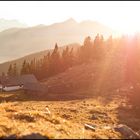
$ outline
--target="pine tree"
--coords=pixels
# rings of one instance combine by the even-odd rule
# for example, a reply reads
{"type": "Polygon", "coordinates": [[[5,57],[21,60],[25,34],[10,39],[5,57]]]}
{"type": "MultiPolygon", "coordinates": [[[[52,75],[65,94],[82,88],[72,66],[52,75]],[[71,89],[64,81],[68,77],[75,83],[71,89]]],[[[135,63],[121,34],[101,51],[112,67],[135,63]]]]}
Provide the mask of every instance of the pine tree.
{"type": "Polygon", "coordinates": [[[75,63],[75,58],[73,49],[72,47],[69,53],[69,66],[72,67],[75,63]]]}
{"type": "Polygon", "coordinates": [[[2,77],[5,77],[6,76],[4,72],[2,72],[2,77]]]}
{"type": "Polygon", "coordinates": [[[102,59],[104,55],[104,46],[103,48],[104,43],[104,39],[102,35],[100,36],[98,33],[96,37],[95,37],[93,46],[92,50],[93,54],[92,57],[93,59],[97,60],[97,61],[102,59]]]}
{"type": "Polygon", "coordinates": [[[56,42],[55,47],[51,55],[50,62],[50,74],[52,75],[60,72],[61,70],[61,64],[60,55],[58,50],[58,46],[56,42]]]}
{"type": "Polygon", "coordinates": [[[44,56],[43,60],[42,58],[41,72],[43,78],[44,76],[44,78],[49,76],[50,72],[50,67],[49,69],[50,63],[50,55],[51,57],[50,52],[48,52],[48,54],[44,56]]]}
{"type": "Polygon", "coordinates": [[[79,59],[81,62],[82,63],[88,62],[91,58],[92,53],[91,55],[92,51],[91,52],[92,47],[91,38],[90,36],[87,37],[86,37],[83,44],[80,49],[79,56],[80,58],[79,59]]]}
{"type": "Polygon", "coordinates": [[[67,45],[66,49],[63,50],[62,57],[62,64],[63,70],[65,70],[72,66],[74,63],[74,57],[73,53],[73,49],[72,47],[71,51],[67,45]]]}
{"type": "Polygon", "coordinates": [[[13,76],[13,68],[11,63],[8,69],[7,75],[9,76],[13,76]]]}
{"type": "Polygon", "coordinates": [[[92,48],[91,37],[89,36],[85,38],[83,46],[84,60],[85,61],[87,62],[88,61],[91,59],[91,50],[92,48]]]}
{"type": "Polygon", "coordinates": [[[28,68],[29,70],[28,66],[28,62],[27,64],[26,60],[24,60],[22,66],[20,74],[23,75],[23,74],[27,74],[28,72],[28,68]]]}
{"type": "Polygon", "coordinates": [[[17,71],[17,67],[16,63],[14,63],[13,68],[13,76],[16,76],[18,72],[17,71]]]}
{"type": "Polygon", "coordinates": [[[65,70],[68,68],[69,64],[68,60],[69,58],[69,49],[67,45],[66,49],[63,50],[62,55],[62,69],[65,70]]]}

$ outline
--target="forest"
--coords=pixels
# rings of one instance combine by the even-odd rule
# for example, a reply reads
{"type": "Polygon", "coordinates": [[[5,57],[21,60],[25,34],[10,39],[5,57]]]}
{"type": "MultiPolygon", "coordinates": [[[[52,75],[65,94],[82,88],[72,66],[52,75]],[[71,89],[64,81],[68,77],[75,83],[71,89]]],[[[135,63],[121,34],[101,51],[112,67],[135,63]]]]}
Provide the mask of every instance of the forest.
{"type": "MultiPolygon", "coordinates": [[[[71,67],[83,64],[84,63],[89,64],[94,61],[96,61],[98,65],[101,65],[105,72],[103,74],[99,73],[103,78],[103,83],[108,83],[105,81],[108,81],[109,85],[107,86],[114,88],[114,86],[118,88],[122,87],[126,85],[132,85],[134,89],[133,97],[130,97],[130,100],[136,108],[139,104],[140,94],[139,95],[140,88],[139,83],[140,85],[140,60],[139,62],[140,56],[140,35],[138,34],[137,34],[133,36],[124,36],[116,38],[114,38],[111,36],[107,39],[105,40],[103,36],[104,35],[97,34],[95,38],[93,40],[89,35],[85,38],[83,43],[80,48],[79,48],[75,51],[74,52],[72,47],[71,50],[68,45],[66,48],[64,48],[62,53],[59,52],[58,47],[59,47],[57,43],[56,43],[52,53],[48,53],[41,59],[34,58],[32,61],[28,62],[25,59],[24,61],[21,69],[19,74],[18,72],[16,64],[16,62],[14,65],[10,65],[7,74],[9,76],[13,76],[25,74],[33,74],[40,80],[53,76],[57,74],[65,71],[71,67]]],[[[104,84],[102,85],[106,86],[108,85],[104,84]]],[[[3,75],[5,75],[4,72],[3,75]]]]}

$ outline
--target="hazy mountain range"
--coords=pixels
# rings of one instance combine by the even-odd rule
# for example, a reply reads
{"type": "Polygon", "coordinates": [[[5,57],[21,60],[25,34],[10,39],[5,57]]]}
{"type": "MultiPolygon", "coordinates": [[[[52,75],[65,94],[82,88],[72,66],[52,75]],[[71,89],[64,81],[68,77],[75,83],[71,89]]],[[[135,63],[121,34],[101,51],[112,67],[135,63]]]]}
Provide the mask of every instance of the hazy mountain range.
{"type": "Polygon", "coordinates": [[[28,26],[24,23],[22,23],[17,20],[8,20],[1,18],[0,21],[0,32],[7,29],[12,28],[24,28],[28,26]]]}
{"type": "MultiPolygon", "coordinates": [[[[32,27],[21,28],[19,28],[18,23],[16,28],[11,28],[0,32],[0,63],[19,58],[30,54],[49,49],[54,48],[55,43],[57,42],[59,46],[62,46],[71,43],[82,43],[85,37],[89,35],[93,37],[98,33],[102,33],[105,37],[110,35],[114,33],[113,30],[100,23],[88,20],[79,23],[74,20],[72,18],[60,23],[56,23],[48,26],[46,25],[40,25],[32,27]]],[[[10,24],[13,21],[9,21],[9,26],[10,24]]],[[[22,24],[20,25],[23,27],[22,24]]]]}

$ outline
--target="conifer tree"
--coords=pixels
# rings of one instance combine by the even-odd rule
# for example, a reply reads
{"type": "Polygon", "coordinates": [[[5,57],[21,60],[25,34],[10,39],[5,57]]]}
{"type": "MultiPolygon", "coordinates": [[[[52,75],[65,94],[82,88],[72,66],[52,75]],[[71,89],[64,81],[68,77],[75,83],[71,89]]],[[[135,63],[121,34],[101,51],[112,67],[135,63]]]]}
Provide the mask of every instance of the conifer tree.
{"type": "Polygon", "coordinates": [[[22,66],[20,74],[21,72],[21,76],[23,74],[27,74],[28,69],[27,71],[28,68],[26,60],[24,60],[22,66]]]}
{"type": "Polygon", "coordinates": [[[69,64],[69,49],[67,45],[66,49],[63,50],[62,55],[62,64],[63,70],[66,70],[68,68],[69,64]]]}
{"type": "Polygon", "coordinates": [[[55,47],[51,55],[51,56],[50,60],[51,58],[50,63],[50,74],[55,74],[60,72],[61,70],[61,66],[60,55],[58,50],[58,46],[56,42],[55,47]]]}
{"type": "Polygon", "coordinates": [[[29,66],[30,68],[30,73],[33,73],[34,75],[36,67],[35,64],[35,59],[31,60],[31,61],[29,65],[31,66],[29,66]]]}
{"type": "Polygon", "coordinates": [[[80,58],[79,59],[81,62],[82,63],[88,62],[91,58],[92,53],[91,55],[92,50],[91,52],[92,47],[91,38],[89,35],[88,37],[86,37],[83,44],[80,49],[79,56],[80,58]]]}
{"type": "Polygon", "coordinates": [[[9,76],[13,76],[13,68],[11,63],[8,69],[7,75],[9,76]]]}
{"type": "Polygon", "coordinates": [[[17,67],[16,63],[14,63],[13,68],[13,76],[16,76],[18,72],[17,71],[17,67]]]}
{"type": "Polygon", "coordinates": [[[3,73],[2,71],[2,77],[5,77],[6,76],[4,71],[3,73]]]}

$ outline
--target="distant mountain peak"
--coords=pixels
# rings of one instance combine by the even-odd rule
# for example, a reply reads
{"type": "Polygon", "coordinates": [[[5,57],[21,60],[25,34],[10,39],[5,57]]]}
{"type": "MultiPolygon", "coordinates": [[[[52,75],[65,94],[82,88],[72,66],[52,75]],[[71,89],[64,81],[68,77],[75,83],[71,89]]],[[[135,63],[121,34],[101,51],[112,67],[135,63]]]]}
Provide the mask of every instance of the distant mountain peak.
{"type": "Polygon", "coordinates": [[[75,23],[73,24],[77,23],[75,19],[71,18],[70,18],[65,21],[63,22],[66,23],[75,23]]]}

